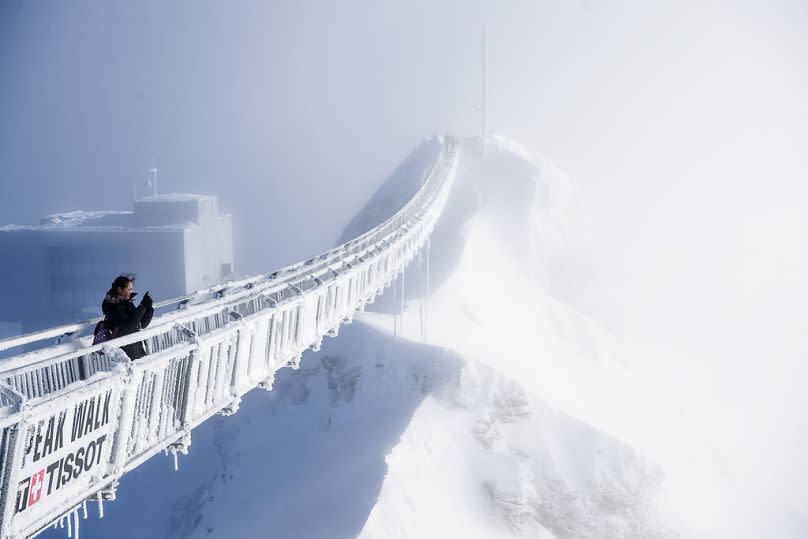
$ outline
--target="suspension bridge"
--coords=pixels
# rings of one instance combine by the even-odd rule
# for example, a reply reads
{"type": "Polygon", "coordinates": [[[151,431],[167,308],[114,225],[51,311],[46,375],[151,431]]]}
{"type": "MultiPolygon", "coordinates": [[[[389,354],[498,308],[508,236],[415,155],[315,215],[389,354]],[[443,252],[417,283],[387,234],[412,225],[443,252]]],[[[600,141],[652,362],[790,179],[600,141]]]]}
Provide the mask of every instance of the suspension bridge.
{"type": "Polygon", "coordinates": [[[428,174],[412,198],[394,215],[362,235],[316,257],[266,274],[230,283],[157,304],[158,314],[146,330],[93,346],[91,331],[99,319],[61,326],[0,341],[0,351],[8,357],[0,361],[0,539],[17,539],[36,535],[49,526],[67,527],[68,536],[79,537],[80,520],[87,517],[89,501],[103,518],[103,502],[115,500],[118,479],[161,451],[176,454],[188,452],[193,429],[215,414],[229,415],[237,411],[242,395],[257,387],[271,390],[277,370],[284,367],[298,368],[304,350],[318,350],[325,336],[337,336],[340,327],[384,291],[422,250],[428,254],[430,235],[443,210],[457,170],[461,148],[459,140],[446,136],[428,174]],[[144,340],[149,354],[133,363],[118,347],[144,340]]]}

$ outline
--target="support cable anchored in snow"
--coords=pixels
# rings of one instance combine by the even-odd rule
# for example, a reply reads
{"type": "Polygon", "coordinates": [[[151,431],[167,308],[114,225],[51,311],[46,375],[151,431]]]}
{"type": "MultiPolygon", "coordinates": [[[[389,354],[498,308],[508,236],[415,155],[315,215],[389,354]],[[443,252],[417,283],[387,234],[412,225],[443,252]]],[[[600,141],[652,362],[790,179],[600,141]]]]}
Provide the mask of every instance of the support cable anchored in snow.
{"type": "Polygon", "coordinates": [[[421,342],[425,342],[424,329],[425,331],[424,320],[424,302],[425,298],[424,287],[424,277],[425,265],[423,256],[423,252],[419,252],[419,258],[418,256],[421,287],[421,294],[419,300],[419,320],[420,336],[421,342]]]}
{"type": "Polygon", "coordinates": [[[401,276],[401,292],[399,316],[400,324],[400,333],[403,333],[403,321],[404,317],[405,297],[405,289],[404,285],[405,275],[405,271],[406,270],[402,269],[401,276]]]}
{"type": "Polygon", "coordinates": [[[425,283],[423,325],[424,329],[423,334],[423,342],[428,344],[428,335],[427,331],[428,327],[429,299],[430,291],[429,287],[430,281],[430,259],[431,241],[429,237],[426,240],[426,260],[425,283]]]}
{"type": "Polygon", "coordinates": [[[161,451],[185,452],[191,443],[191,431],[214,414],[234,414],[243,395],[255,387],[271,389],[276,371],[288,365],[296,367],[304,351],[318,348],[324,336],[337,336],[341,323],[346,323],[389,284],[402,274],[400,305],[393,297],[394,333],[398,339],[404,307],[404,268],[425,245],[444,208],[457,168],[461,148],[456,138],[440,138],[440,149],[430,170],[416,193],[398,212],[371,230],[321,255],[277,271],[166,301],[155,307],[171,307],[159,313],[146,330],[92,346],[92,335],[81,335],[98,320],[73,324],[0,341],[0,352],[42,343],[39,349],[20,352],[0,362],[0,539],[18,539],[35,535],[50,524],[67,525],[70,534],[79,534],[79,510],[87,499],[97,500],[102,514],[102,502],[114,500],[119,478],[161,451]],[[132,363],[119,347],[145,340],[149,354],[132,363]],[[55,471],[65,469],[72,462],[71,481],[56,480],[55,471]],[[55,345],[51,340],[69,332],[72,338],[55,345]]]}
{"type": "Polygon", "coordinates": [[[398,279],[394,277],[392,285],[392,296],[393,310],[392,308],[393,316],[393,332],[394,340],[397,344],[398,338],[398,314],[396,306],[397,306],[397,287],[396,283],[398,279]]]}

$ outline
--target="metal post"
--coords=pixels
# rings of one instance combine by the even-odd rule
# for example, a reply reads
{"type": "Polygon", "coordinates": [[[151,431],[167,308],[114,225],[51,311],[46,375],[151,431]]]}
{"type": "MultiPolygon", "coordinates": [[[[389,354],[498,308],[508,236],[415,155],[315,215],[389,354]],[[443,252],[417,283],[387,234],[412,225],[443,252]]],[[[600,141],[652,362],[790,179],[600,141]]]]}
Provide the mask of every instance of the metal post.
{"type": "Polygon", "coordinates": [[[0,522],[0,531],[3,537],[10,536],[8,529],[11,523],[15,511],[18,476],[21,467],[19,462],[24,450],[25,439],[27,434],[28,422],[24,417],[15,427],[13,435],[14,439],[9,445],[10,450],[7,457],[6,466],[5,481],[3,497],[4,505],[2,509],[2,522],[0,522]]]}

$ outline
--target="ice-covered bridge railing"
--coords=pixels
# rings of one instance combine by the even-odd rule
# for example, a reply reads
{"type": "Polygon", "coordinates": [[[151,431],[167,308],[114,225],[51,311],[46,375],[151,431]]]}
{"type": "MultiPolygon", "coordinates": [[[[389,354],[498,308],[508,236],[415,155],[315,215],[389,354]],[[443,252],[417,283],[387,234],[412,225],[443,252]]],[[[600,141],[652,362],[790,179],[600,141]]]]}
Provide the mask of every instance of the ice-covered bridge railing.
{"type": "Polygon", "coordinates": [[[0,361],[0,477],[1,537],[26,537],[61,518],[77,534],[80,508],[86,509],[87,501],[114,498],[115,486],[120,477],[159,451],[186,452],[192,429],[214,414],[236,412],[242,395],[256,386],[271,388],[277,369],[290,365],[296,368],[305,349],[318,348],[324,336],[337,334],[339,326],[381,293],[425,244],[445,204],[456,170],[460,148],[454,139],[446,138],[426,179],[409,202],[386,221],[362,235],[319,256],[281,270],[165,302],[148,329],[94,347],[85,333],[95,324],[94,320],[0,341],[0,350],[12,351],[48,341],[52,343],[38,349],[21,352],[0,361]],[[131,363],[118,347],[141,339],[147,343],[148,356],[131,363]]]}

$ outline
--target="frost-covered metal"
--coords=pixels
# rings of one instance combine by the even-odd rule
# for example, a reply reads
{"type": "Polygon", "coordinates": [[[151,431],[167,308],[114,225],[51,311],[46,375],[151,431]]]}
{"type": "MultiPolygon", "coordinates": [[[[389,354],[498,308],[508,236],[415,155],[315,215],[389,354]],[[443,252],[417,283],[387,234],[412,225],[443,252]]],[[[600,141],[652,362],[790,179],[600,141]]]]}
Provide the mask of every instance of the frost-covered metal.
{"type": "Polygon", "coordinates": [[[0,538],[31,537],[49,524],[66,526],[78,534],[79,508],[86,514],[87,501],[97,502],[101,512],[103,500],[114,499],[118,478],[158,452],[187,452],[192,429],[216,413],[231,414],[237,410],[242,395],[258,386],[271,390],[276,371],[286,365],[296,369],[305,350],[319,348],[324,336],[336,336],[341,323],[350,323],[354,313],[374,301],[426,244],[429,236],[445,205],[458,164],[460,145],[454,138],[444,138],[432,169],[412,199],[392,217],[366,233],[319,256],[269,274],[239,281],[158,304],[160,313],[147,330],[95,346],[88,335],[97,319],[0,341],[0,350],[10,356],[0,361],[0,538]],[[132,363],[118,347],[136,341],[146,341],[149,355],[132,363]]]}

